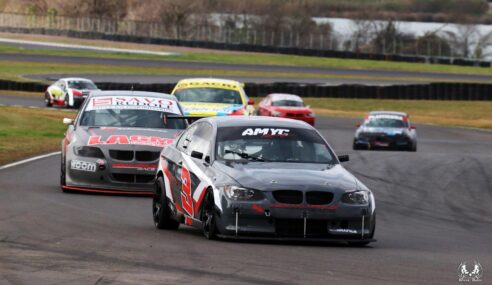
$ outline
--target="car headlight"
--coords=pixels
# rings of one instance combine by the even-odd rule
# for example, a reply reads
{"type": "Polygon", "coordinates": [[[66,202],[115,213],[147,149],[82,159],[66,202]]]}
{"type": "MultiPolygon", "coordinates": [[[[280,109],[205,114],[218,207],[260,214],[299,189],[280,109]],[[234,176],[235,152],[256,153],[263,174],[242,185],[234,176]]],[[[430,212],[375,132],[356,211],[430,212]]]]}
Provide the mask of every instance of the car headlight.
{"type": "Polygon", "coordinates": [[[312,111],[311,113],[309,113],[305,116],[310,117],[315,117],[315,115],[312,111]]]}
{"type": "Polygon", "coordinates": [[[75,146],[74,149],[74,153],[79,156],[86,157],[100,158],[104,158],[104,154],[102,153],[101,149],[97,147],[83,146],[75,146]]]}
{"type": "Polygon", "coordinates": [[[223,191],[226,197],[232,200],[250,200],[256,198],[258,195],[257,191],[256,191],[252,189],[248,189],[243,187],[235,186],[223,186],[218,188],[223,191]]]}
{"type": "Polygon", "coordinates": [[[273,111],[272,110],[271,115],[275,117],[282,116],[283,114],[283,113],[275,111],[273,111]]]}
{"type": "Polygon", "coordinates": [[[367,191],[352,191],[354,192],[349,192],[344,194],[342,197],[342,202],[350,204],[356,204],[361,205],[368,204],[369,200],[369,192],[367,191]]]}

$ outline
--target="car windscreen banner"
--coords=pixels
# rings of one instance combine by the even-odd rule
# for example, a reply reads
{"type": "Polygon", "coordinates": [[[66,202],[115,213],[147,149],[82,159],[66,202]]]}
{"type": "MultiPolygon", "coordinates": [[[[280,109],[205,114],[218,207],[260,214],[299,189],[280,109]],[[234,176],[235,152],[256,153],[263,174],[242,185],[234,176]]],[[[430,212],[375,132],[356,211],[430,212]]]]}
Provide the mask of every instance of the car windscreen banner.
{"type": "Polygon", "coordinates": [[[219,129],[217,133],[217,141],[243,140],[254,139],[274,139],[297,140],[324,144],[324,141],[316,131],[307,129],[299,128],[271,127],[258,127],[224,127],[219,129]]]}
{"type": "Polygon", "coordinates": [[[134,96],[103,96],[101,97],[92,97],[86,106],[85,111],[100,110],[104,109],[133,110],[144,110],[157,111],[176,114],[180,115],[181,113],[177,103],[175,101],[163,98],[152,97],[134,96]]]}

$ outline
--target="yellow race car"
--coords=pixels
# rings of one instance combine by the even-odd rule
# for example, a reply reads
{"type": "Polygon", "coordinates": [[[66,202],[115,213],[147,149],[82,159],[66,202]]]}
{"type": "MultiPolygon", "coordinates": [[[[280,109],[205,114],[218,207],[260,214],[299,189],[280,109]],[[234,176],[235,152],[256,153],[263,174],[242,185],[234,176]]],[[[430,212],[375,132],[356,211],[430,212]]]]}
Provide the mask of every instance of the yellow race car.
{"type": "Polygon", "coordinates": [[[243,84],[239,82],[231,80],[208,78],[194,78],[192,79],[184,79],[178,82],[171,94],[176,96],[181,105],[186,116],[199,117],[219,116],[240,115],[254,115],[254,101],[248,98],[243,88],[243,84]]]}

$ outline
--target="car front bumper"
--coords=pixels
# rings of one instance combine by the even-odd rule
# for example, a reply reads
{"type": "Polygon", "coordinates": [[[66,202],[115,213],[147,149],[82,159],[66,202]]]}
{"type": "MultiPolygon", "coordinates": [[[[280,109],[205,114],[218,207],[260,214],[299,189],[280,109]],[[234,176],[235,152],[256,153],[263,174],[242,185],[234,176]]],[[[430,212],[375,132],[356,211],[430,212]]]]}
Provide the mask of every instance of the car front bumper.
{"type": "Polygon", "coordinates": [[[372,225],[375,221],[374,208],[370,205],[348,205],[341,203],[331,205],[315,205],[271,203],[266,200],[259,202],[232,202],[223,197],[223,208],[217,220],[217,228],[221,237],[240,238],[291,240],[336,241],[372,241],[373,229],[372,225]]]}

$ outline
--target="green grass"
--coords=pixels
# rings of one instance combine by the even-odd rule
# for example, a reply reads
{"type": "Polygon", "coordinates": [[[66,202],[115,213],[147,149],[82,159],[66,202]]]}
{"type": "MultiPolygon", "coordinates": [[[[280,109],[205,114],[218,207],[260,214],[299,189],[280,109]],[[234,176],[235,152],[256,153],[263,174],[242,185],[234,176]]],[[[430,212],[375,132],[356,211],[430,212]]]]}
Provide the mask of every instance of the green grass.
{"type": "Polygon", "coordinates": [[[466,74],[481,74],[485,75],[492,74],[492,69],[488,68],[416,63],[367,60],[347,59],[316,57],[289,55],[237,52],[238,53],[223,53],[217,52],[213,53],[199,52],[185,53],[178,55],[167,56],[106,52],[64,50],[34,49],[27,49],[10,45],[0,45],[0,53],[12,53],[46,55],[92,57],[103,58],[140,59],[163,60],[173,60],[199,62],[208,62],[238,64],[256,64],[286,66],[315,67],[357,69],[382,70],[408,71],[417,72],[451,73],[466,74]]]}
{"type": "MultiPolygon", "coordinates": [[[[390,79],[404,81],[408,79],[404,78],[400,78],[396,77],[388,78],[373,76],[359,76],[332,74],[304,73],[288,72],[263,72],[240,70],[226,70],[212,69],[208,70],[196,69],[186,69],[163,67],[145,67],[133,66],[88,64],[54,63],[26,62],[18,61],[0,61],[0,78],[5,79],[27,81],[22,75],[33,74],[63,74],[67,76],[71,74],[127,74],[150,75],[180,75],[188,77],[200,76],[215,77],[223,77],[236,76],[241,77],[284,78],[310,78],[331,79],[335,78],[352,79],[379,80],[390,79]]],[[[419,81],[428,82],[427,78],[413,78],[412,76],[411,81],[419,81]]]]}
{"type": "MultiPolygon", "coordinates": [[[[446,126],[453,126],[492,129],[492,102],[488,101],[435,101],[413,100],[389,100],[367,99],[350,99],[328,98],[304,98],[305,103],[312,106],[317,115],[362,118],[370,111],[383,110],[399,111],[408,113],[412,121],[418,123],[428,123],[446,126]]],[[[260,102],[261,98],[254,98],[256,102],[260,102]]]]}
{"type": "Polygon", "coordinates": [[[75,112],[63,112],[58,110],[48,109],[36,109],[16,107],[6,107],[0,106],[0,165],[27,157],[47,152],[60,150],[60,142],[67,127],[62,123],[62,118],[66,117],[75,118],[75,112]]]}

